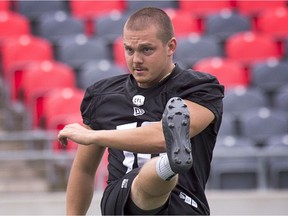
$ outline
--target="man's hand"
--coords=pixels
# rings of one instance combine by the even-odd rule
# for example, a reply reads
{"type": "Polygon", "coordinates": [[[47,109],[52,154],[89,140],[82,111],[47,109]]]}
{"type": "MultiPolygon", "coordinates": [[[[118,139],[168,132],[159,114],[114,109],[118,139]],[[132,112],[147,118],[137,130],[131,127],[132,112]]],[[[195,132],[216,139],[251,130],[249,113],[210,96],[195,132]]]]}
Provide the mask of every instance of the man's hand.
{"type": "Polygon", "coordinates": [[[88,145],[92,144],[89,139],[90,136],[89,136],[92,132],[92,130],[85,127],[77,123],[73,123],[73,124],[66,125],[63,129],[59,131],[58,135],[58,139],[60,143],[64,146],[68,145],[67,144],[67,139],[69,139],[76,143],[84,145],[88,145]]]}

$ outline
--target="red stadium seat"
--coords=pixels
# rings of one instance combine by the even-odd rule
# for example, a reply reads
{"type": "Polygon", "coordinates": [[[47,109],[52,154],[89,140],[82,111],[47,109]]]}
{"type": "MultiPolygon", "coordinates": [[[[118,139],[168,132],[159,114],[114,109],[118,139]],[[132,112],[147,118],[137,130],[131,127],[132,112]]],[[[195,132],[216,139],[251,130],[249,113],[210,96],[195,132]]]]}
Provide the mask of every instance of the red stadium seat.
{"type": "Polygon", "coordinates": [[[21,99],[24,103],[31,111],[33,115],[33,121],[35,126],[38,122],[42,107],[36,105],[36,99],[40,97],[50,90],[56,88],[75,87],[75,73],[70,67],[59,62],[49,61],[43,61],[41,62],[34,62],[26,65],[21,71],[16,71],[14,79],[14,95],[16,99],[21,99]]]}
{"type": "Polygon", "coordinates": [[[12,1],[10,0],[1,0],[0,3],[0,11],[9,11],[11,6],[12,1]]]}
{"type": "Polygon", "coordinates": [[[181,10],[185,10],[190,12],[194,15],[202,16],[206,16],[207,14],[216,13],[224,9],[232,9],[233,7],[233,5],[231,1],[229,0],[213,1],[215,0],[208,1],[190,0],[189,1],[185,0],[180,0],[179,3],[179,9],[181,10]]]}
{"type": "Polygon", "coordinates": [[[280,7],[285,7],[287,2],[286,0],[274,0],[256,1],[239,0],[235,0],[235,6],[238,11],[243,14],[254,16],[256,16],[262,11],[266,9],[270,9],[280,7]]]}
{"type": "MultiPolygon", "coordinates": [[[[52,120],[48,126],[49,131],[50,130],[54,130],[58,131],[64,128],[67,124],[76,123],[82,124],[82,118],[80,112],[80,111],[77,113],[58,115],[56,115],[52,120]]],[[[58,140],[55,140],[53,143],[53,149],[55,152],[64,151],[73,151],[77,149],[78,144],[70,140],[68,140],[68,142],[66,146],[64,148],[58,140]]]]}
{"type": "Polygon", "coordinates": [[[103,1],[95,0],[97,1],[87,1],[71,0],[69,1],[70,9],[72,15],[78,18],[80,18],[84,20],[86,25],[86,33],[87,35],[91,35],[95,34],[95,30],[93,24],[93,19],[94,19],[102,15],[108,14],[112,11],[118,11],[123,12],[126,7],[126,2],[124,1],[115,0],[103,1]]]}
{"type": "Polygon", "coordinates": [[[281,51],[279,48],[278,44],[274,41],[272,37],[268,35],[258,34],[254,32],[241,32],[243,33],[238,33],[231,36],[226,40],[225,49],[226,54],[227,58],[238,61],[242,63],[247,64],[253,63],[258,61],[262,61],[271,58],[281,58],[281,51]]]}
{"type": "Polygon", "coordinates": [[[272,36],[277,37],[287,37],[288,33],[288,11],[287,7],[278,7],[280,8],[276,8],[268,9],[262,12],[257,16],[256,23],[256,28],[259,32],[266,33],[272,36]]]}
{"type": "Polygon", "coordinates": [[[30,35],[22,35],[15,38],[6,39],[4,44],[3,42],[1,47],[2,63],[2,71],[5,78],[9,79],[13,70],[17,68],[20,65],[22,65],[31,61],[53,60],[53,49],[51,43],[44,39],[30,35]]]}
{"type": "MultiPolygon", "coordinates": [[[[41,99],[41,101],[38,101],[38,106],[41,102],[42,109],[42,113],[40,113],[39,118],[41,122],[41,127],[49,129],[57,129],[54,125],[58,125],[57,128],[61,127],[60,120],[65,118],[70,115],[76,115],[72,121],[81,119],[77,117],[77,113],[79,116],[80,111],[80,107],[82,100],[84,96],[84,90],[74,87],[67,88],[60,88],[52,90],[46,93],[41,99]]],[[[62,122],[62,125],[67,123],[69,122],[62,122]]]]}
{"type": "Polygon", "coordinates": [[[125,55],[123,41],[122,37],[120,37],[114,41],[113,48],[113,57],[114,63],[120,66],[122,66],[126,65],[125,55]]]}
{"type": "Polygon", "coordinates": [[[216,57],[214,58],[209,58],[198,61],[193,67],[193,69],[198,71],[210,73],[211,74],[218,78],[219,82],[227,88],[229,88],[237,86],[248,86],[249,84],[249,79],[246,71],[241,64],[240,64],[236,61],[232,61],[228,59],[225,59],[216,57]]]}
{"type": "Polygon", "coordinates": [[[199,19],[192,15],[193,14],[187,11],[175,10],[171,9],[167,9],[166,11],[169,16],[170,17],[174,27],[175,35],[178,36],[184,36],[193,33],[201,34],[202,33],[201,26],[201,19],[199,19]],[[185,26],[184,24],[185,22],[185,26]]]}
{"type": "Polygon", "coordinates": [[[30,32],[30,25],[29,20],[25,17],[21,15],[11,11],[0,11],[0,30],[1,28],[0,35],[0,42],[1,44],[1,40],[9,38],[16,36],[19,36],[25,34],[29,34],[30,32]]]}
{"type": "Polygon", "coordinates": [[[70,0],[69,2],[72,14],[77,17],[87,19],[87,18],[91,18],[111,12],[112,10],[116,10],[123,11],[125,8],[125,1],[113,0],[115,1],[98,1],[100,0],[92,1],[88,1],[70,0]]]}

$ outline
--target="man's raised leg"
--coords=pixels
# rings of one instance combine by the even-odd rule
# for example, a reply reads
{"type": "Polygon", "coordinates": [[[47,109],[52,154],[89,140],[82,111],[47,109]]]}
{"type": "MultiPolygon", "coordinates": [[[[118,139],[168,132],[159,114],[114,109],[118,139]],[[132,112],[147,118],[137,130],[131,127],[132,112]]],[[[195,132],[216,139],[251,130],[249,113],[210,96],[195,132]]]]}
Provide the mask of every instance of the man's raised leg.
{"type": "Polygon", "coordinates": [[[166,142],[167,153],[152,159],[143,166],[138,175],[133,181],[131,193],[131,198],[138,207],[144,210],[149,210],[156,209],[164,205],[167,201],[171,192],[176,185],[178,180],[178,173],[183,173],[188,171],[192,165],[192,156],[190,139],[189,135],[190,119],[189,111],[184,101],[180,98],[176,97],[169,100],[166,106],[162,121],[163,123],[163,130],[166,142]]]}

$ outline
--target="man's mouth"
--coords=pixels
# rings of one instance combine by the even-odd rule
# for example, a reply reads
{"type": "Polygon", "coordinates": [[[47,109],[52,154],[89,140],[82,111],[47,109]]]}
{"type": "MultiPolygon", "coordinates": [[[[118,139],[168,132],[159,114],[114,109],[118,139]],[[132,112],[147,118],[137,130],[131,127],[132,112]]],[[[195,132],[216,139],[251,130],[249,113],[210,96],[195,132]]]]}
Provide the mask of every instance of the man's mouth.
{"type": "Polygon", "coordinates": [[[134,68],[134,71],[139,72],[143,72],[147,70],[146,68],[134,68]]]}

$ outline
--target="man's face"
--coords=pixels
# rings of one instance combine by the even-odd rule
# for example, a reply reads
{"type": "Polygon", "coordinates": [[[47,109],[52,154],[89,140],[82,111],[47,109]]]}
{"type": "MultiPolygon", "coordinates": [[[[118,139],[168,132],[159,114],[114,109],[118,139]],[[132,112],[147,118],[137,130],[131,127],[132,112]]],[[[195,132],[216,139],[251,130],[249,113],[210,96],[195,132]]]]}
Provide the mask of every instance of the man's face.
{"type": "Polygon", "coordinates": [[[136,31],[129,30],[124,27],[123,38],[125,53],[126,62],[129,70],[134,77],[137,82],[139,87],[146,88],[150,87],[156,84],[167,74],[171,72],[174,66],[172,59],[172,55],[174,52],[176,46],[176,42],[174,38],[169,41],[168,43],[163,45],[162,41],[157,37],[157,30],[155,26],[152,25],[144,30],[136,31]]]}

